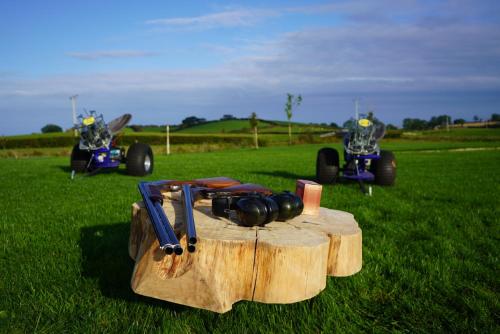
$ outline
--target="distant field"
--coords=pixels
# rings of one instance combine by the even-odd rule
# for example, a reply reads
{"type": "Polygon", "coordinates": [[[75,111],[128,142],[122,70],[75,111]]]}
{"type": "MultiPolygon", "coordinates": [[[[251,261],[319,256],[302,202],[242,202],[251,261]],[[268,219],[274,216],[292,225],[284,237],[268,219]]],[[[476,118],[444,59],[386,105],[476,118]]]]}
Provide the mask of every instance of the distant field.
{"type": "Polygon", "coordinates": [[[414,139],[425,138],[448,139],[453,140],[475,140],[479,139],[486,140],[500,140],[500,128],[453,128],[448,131],[444,130],[411,131],[405,132],[402,137],[409,138],[416,138],[414,139]]]}
{"type": "MultiPolygon", "coordinates": [[[[225,121],[209,122],[184,129],[176,131],[176,133],[219,133],[235,131],[244,132],[245,130],[250,128],[249,121],[247,120],[227,120],[225,121]]],[[[261,122],[263,127],[267,126],[270,124],[261,122]]]]}
{"type": "Polygon", "coordinates": [[[451,148],[471,148],[496,144],[491,142],[387,141],[383,146],[396,152],[398,175],[395,187],[373,187],[373,197],[362,196],[356,183],[323,186],[322,206],[352,212],[363,231],[363,268],[357,275],[344,278],[328,278],[326,289],[313,299],[289,305],[270,305],[239,301],[228,314],[220,315],[136,295],[129,289],[133,265],[127,251],[131,203],[140,199],[137,187],[138,180],[181,179],[223,175],[265,185],[276,190],[293,189],[297,178],[314,178],[316,152],[323,145],[304,145],[273,147],[259,149],[234,149],[221,152],[176,154],[169,156],[157,155],[154,175],[144,178],[125,176],[123,170],[70,180],[67,157],[39,157],[27,159],[0,159],[0,296],[0,333],[66,333],[111,332],[141,333],[160,332],[187,333],[270,333],[293,332],[299,333],[370,332],[463,332],[498,333],[500,301],[498,272],[500,179],[499,150],[471,151],[445,151],[451,148]]]}
{"type": "MultiPolygon", "coordinates": [[[[248,120],[226,120],[224,121],[209,122],[184,129],[176,131],[176,133],[248,133],[252,131],[248,120]]],[[[259,133],[279,133],[288,134],[288,124],[285,122],[267,121],[261,120],[259,122],[258,129],[259,133]]],[[[312,126],[307,124],[297,123],[292,123],[292,129],[294,133],[300,133],[308,131],[320,131],[324,132],[331,131],[331,128],[326,127],[312,126]]]]}

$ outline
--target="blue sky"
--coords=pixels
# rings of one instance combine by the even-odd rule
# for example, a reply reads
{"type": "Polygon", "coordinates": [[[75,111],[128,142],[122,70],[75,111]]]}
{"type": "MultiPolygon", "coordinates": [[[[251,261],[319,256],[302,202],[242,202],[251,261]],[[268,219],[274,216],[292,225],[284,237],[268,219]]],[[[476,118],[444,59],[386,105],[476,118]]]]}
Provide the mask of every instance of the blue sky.
{"type": "Polygon", "coordinates": [[[109,120],[126,112],[132,113],[134,124],[178,124],[185,117],[193,115],[216,120],[224,114],[246,117],[255,111],[263,119],[286,119],[283,108],[287,92],[303,94],[304,102],[294,115],[294,120],[305,122],[343,122],[353,114],[353,98],[361,98],[361,110],[373,109],[381,120],[399,125],[405,117],[429,118],[434,115],[449,114],[454,118],[472,119],[475,114],[486,119],[493,113],[500,113],[500,1],[442,1],[381,0],[377,1],[262,1],[242,2],[148,1],[136,2],[114,1],[2,1],[0,8],[0,135],[38,132],[45,123],[56,123],[68,129],[71,125],[70,95],[79,94],[78,111],[96,109],[109,120]]]}

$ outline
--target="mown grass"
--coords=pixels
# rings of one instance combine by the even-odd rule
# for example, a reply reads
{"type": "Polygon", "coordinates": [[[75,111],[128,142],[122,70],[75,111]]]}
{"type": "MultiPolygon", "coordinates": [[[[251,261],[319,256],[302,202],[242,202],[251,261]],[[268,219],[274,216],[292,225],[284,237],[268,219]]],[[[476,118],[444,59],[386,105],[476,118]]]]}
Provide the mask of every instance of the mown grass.
{"type": "MultiPolygon", "coordinates": [[[[499,328],[499,246],[500,152],[496,150],[482,151],[428,151],[430,146],[420,147],[420,143],[404,145],[389,142],[385,147],[395,150],[398,163],[397,186],[387,188],[374,186],[373,197],[362,196],[356,184],[349,183],[323,187],[322,206],[353,212],[363,231],[363,269],[356,275],[344,278],[328,278],[326,290],[313,299],[289,305],[270,305],[247,302],[236,303],[230,312],[220,315],[135,295],[129,285],[133,264],[127,253],[130,213],[130,204],[140,198],[136,186],[140,179],[124,175],[121,171],[69,180],[68,158],[0,159],[0,296],[0,327],[5,333],[144,332],[246,333],[263,332],[380,332],[391,331],[414,332],[498,332],[499,328]]],[[[297,178],[313,178],[316,152],[322,145],[304,145],[289,147],[271,147],[259,150],[241,149],[222,152],[181,154],[157,157],[155,173],[148,180],[168,178],[185,179],[208,176],[224,175],[266,185],[276,190],[293,189],[297,178]]],[[[433,143],[432,150],[457,146],[449,143],[433,143]]]]}

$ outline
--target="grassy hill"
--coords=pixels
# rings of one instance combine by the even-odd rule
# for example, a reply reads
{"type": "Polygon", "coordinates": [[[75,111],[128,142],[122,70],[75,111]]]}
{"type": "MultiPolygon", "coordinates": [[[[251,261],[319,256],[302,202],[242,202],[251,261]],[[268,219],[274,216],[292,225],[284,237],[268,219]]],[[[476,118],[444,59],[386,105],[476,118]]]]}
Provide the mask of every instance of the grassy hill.
{"type": "MultiPolygon", "coordinates": [[[[250,133],[251,131],[250,125],[248,120],[221,120],[217,121],[213,121],[176,131],[176,133],[250,133]]],[[[258,129],[259,133],[288,133],[288,125],[286,122],[261,120],[259,122],[258,129]]],[[[292,130],[294,133],[315,132],[326,132],[331,131],[332,128],[302,123],[292,123],[292,130]]]]}

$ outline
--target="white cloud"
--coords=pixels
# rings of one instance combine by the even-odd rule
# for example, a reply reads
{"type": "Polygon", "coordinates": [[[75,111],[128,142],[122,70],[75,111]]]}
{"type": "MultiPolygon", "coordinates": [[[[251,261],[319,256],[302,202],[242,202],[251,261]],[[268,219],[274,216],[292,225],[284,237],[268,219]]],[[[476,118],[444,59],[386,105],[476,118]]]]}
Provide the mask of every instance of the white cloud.
{"type": "Polygon", "coordinates": [[[148,51],[132,50],[109,50],[107,51],[103,51],[81,52],[67,52],[66,55],[70,57],[85,60],[94,60],[106,58],[132,58],[147,57],[157,55],[157,53],[148,51]]]}
{"type": "Polygon", "coordinates": [[[146,21],[145,24],[161,27],[200,29],[208,29],[220,27],[229,27],[248,26],[253,25],[264,19],[271,17],[279,16],[279,12],[269,9],[262,10],[256,9],[241,9],[237,10],[232,10],[198,16],[154,19],[146,21]]]}
{"type": "MultiPolygon", "coordinates": [[[[0,81],[0,96],[43,95],[102,92],[128,93],[135,92],[183,92],[195,95],[202,91],[224,96],[224,90],[237,89],[249,92],[265,92],[279,94],[288,90],[304,91],[357,92],[383,92],[467,89],[498,89],[500,85],[500,30],[487,25],[481,26],[447,25],[443,27],[428,28],[417,25],[397,25],[368,24],[333,28],[311,29],[285,34],[279,39],[242,45],[243,50],[208,44],[202,46],[230,55],[235,54],[225,64],[206,69],[185,69],[173,70],[159,69],[148,71],[119,71],[107,73],[45,77],[37,80],[18,79],[7,77],[0,81]]],[[[83,59],[97,59],[101,57],[120,57],[145,55],[143,52],[119,51],[82,53],[83,59]]]]}

